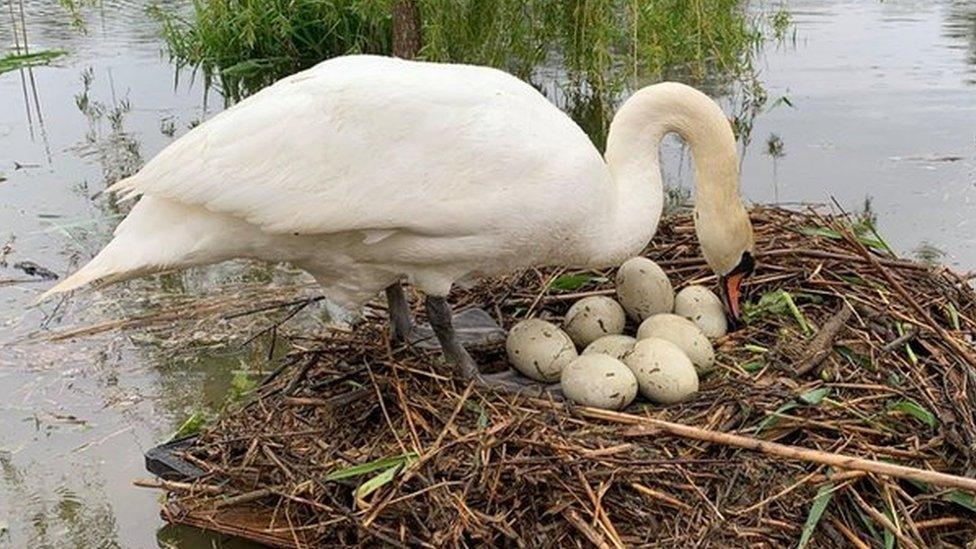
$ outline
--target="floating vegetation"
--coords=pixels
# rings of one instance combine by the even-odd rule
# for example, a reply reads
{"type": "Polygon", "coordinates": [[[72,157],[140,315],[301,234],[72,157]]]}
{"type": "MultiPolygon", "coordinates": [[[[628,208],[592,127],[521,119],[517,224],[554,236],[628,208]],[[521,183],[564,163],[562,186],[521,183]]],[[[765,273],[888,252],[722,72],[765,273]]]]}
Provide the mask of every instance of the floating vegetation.
{"type": "Polygon", "coordinates": [[[0,58],[0,74],[11,71],[49,64],[53,61],[67,54],[67,52],[60,50],[43,50],[37,52],[17,54],[9,54],[0,58]]]}
{"type": "Polygon", "coordinates": [[[772,133],[767,139],[765,154],[775,159],[781,158],[785,156],[785,146],[780,136],[774,133],[772,133]]]}
{"type": "MultiPolygon", "coordinates": [[[[971,488],[973,479],[933,480],[935,470],[962,474],[970,464],[976,429],[972,391],[976,359],[970,343],[976,334],[976,295],[963,277],[863,245],[853,231],[861,219],[812,209],[804,212],[759,207],[750,213],[756,230],[758,271],[747,283],[751,306],[765,309],[742,329],[716,341],[717,370],[703,379],[699,398],[669,406],[636,404],[621,413],[561,405],[457,384],[437,351],[387,344],[385,309],[370,306],[357,329],[283,335],[300,342],[266,380],[204,430],[182,455],[202,472],[198,477],[139,483],[168,490],[164,516],[170,521],[240,534],[282,547],[332,545],[484,545],[621,546],[705,544],[711,546],[847,546],[853,538],[871,546],[962,546],[976,535],[976,501],[955,482],[971,488]],[[911,468],[905,477],[869,474],[851,456],[885,468],[896,464],[911,468]],[[751,441],[744,450],[725,445],[737,437],[751,441]],[[796,225],[819,229],[799,233],[796,225]]],[[[579,296],[613,294],[612,272],[568,273],[558,269],[535,269],[492,280],[456,293],[455,305],[493,311],[507,328],[528,313],[558,319],[579,296]]],[[[712,275],[697,251],[690,212],[666,217],[648,253],[677,284],[708,282],[712,275]]],[[[502,350],[490,347],[474,350],[479,362],[495,368],[508,367],[502,350]]],[[[281,311],[295,306],[294,300],[282,298],[281,311]]],[[[214,308],[206,314],[230,317],[214,308]]]]}

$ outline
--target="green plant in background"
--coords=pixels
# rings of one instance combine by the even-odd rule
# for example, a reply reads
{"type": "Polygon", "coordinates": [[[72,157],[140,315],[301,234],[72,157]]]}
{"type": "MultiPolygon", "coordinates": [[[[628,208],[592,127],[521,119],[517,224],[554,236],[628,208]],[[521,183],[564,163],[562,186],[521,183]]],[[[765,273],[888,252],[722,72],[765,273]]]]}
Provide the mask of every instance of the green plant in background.
{"type": "Polygon", "coordinates": [[[9,54],[0,58],[0,74],[10,71],[31,67],[50,64],[54,60],[66,54],[66,51],[56,50],[45,50],[36,52],[17,54],[9,54]]]}
{"type": "Polygon", "coordinates": [[[162,33],[171,55],[178,63],[202,68],[207,75],[218,75],[225,93],[232,98],[237,98],[257,90],[279,78],[315,64],[324,59],[350,53],[382,53],[390,50],[390,34],[389,1],[384,0],[194,0],[192,16],[185,18],[156,6],[149,9],[162,23],[162,33]]]}
{"type": "MultiPolygon", "coordinates": [[[[533,83],[574,117],[601,147],[611,116],[627,89],[668,76],[713,85],[751,72],[754,55],[764,36],[759,19],[748,17],[740,0],[414,0],[419,8],[422,44],[417,57],[434,61],[482,64],[505,69],[533,83]]],[[[195,0],[187,18],[157,6],[151,10],[162,23],[162,32],[172,58],[180,65],[200,67],[208,77],[216,77],[228,98],[238,99],[284,76],[335,56],[352,53],[388,53],[392,50],[393,0],[195,0]]]]}

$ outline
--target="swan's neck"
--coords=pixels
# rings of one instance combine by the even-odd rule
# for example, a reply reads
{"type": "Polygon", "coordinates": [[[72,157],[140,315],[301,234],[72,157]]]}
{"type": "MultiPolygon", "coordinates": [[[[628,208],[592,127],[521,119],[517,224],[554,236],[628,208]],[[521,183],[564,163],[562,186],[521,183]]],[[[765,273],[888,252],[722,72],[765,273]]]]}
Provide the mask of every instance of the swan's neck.
{"type": "Polygon", "coordinates": [[[643,88],[626,101],[615,116],[611,124],[605,157],[614,184],[609,216],[601,247],[601,264],[615,264],[639,253],[649,242],[655,233],[663,208],[663,189],[659,158],[660,142],[667,133],[676,133],[690,146],[696,177],[695,199],[696,219],[706,215],[713,219],[721,219],[727,206],[740,204],[738,196],[738,166],[735,140],[725,114],[711,99],[694,89],[681,84],[664,83],[643,88]]]}

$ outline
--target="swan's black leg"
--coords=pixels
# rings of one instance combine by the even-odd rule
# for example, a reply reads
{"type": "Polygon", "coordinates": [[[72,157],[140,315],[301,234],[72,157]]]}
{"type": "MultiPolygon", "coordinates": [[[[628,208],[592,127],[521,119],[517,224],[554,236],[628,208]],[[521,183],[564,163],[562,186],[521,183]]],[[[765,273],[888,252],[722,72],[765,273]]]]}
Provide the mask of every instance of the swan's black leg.
{"type": "Polygon", "coordinates": [[[405,292],[401,283],[398,281],[388,286],[385,291],[388,305],[388,315],[391,327],[391,339],[395,342],[406,342],[408,337],[413,329],[409,304],[405,296],[405,292]]]}
{"type": "Polygon", "coordinates": [[[425,303],[429,322],[447,360],[456,366],[458,374],[465,380],[471,380],[480,376],[480,372],[476,363],[463,346],[458,342],[452,321],[452,310],[446,299],[441,297],[428,296],[425,303]]]}
{"type": "Polygon", "coordinates": [[[445,298],[428,296],[426,302],[426,309],[431,326],[448,361],[454,364],[458,375],[465,381],[475,381],[478,385],[503,391],[537,397],[548,394],[558,399],[563,399],[557,384],[547,386],[528,379],[510,370],[495,374],[482,374],[477,364],[458,339],[452,323],[452,311],[445,298]]]}

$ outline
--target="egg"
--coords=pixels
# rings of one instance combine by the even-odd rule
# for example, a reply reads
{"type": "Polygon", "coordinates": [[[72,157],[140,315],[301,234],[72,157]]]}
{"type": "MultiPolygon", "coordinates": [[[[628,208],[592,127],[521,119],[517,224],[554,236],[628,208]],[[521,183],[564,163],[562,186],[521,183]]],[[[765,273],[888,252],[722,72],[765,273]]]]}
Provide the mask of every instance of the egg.
{"type": "Polygon", "coordinates": [[[603,296],[590,296],[582,299],[573,304],[567,312],[563,325],[563,330],[568,334],[575,344],[582,348],[603,336],[623,333],[626,320],[625,313],[621,305],[611,298],[603,296]]]}
{"type": "Polygon", "coordinates": [[[674,305],[675,314],[689,319],[699,326],[704,334],[710,338],[717,338],[723,336],[727,333],[727,320],[721,299],[714,292],[703,286],[693,285],[684,288],[676,294],[674,305]]]}
{"type": "Polygon", "coordinates": [[[578,356],[575,346],[567,334],[552,323],[539,319],[527,319],[513,326],[506,339],[506,349],[509,360],[516,370],[528,377],[541,382],[553,382],[557,381],[563,368],[578,356]]]}
{"type": "Polygon", "coordinates": [[[652,401],[665,404],[677,403],[687,399],[697,392],[699,383],[698,376],[692,362],[678,346],[666,340],[652,337],[638,341],[632,351],[625,357],[624,362],[635,375],[641,394],[652,401]]]}
{"type": "Polygon", "coordinates": [[[613,410],[619,410],[626,407],[635,399],[638,389],[637,379],[632,371],[620,360],[604,354],[581,355],[563,368],[560,379],[561,389],[567,398],[580,405],[613,410]]]}
{"type": "Polygon", "coordinates": [[[664,271],[654,262],[644,257],[636,257],[628,260],[619,267],[615,280],[617,295],[620,303],[630,317],[637,321],[641,321],[654,314],[660,313],[671,312],[674,304],[674,293],[672,285],[664,271]]]}
{"type": "Polygon", "coordinates": [[[657,314],[644,321],[638,329],[637,336],[638,341],[652,337],[663,339],[671,342],[681,349],[691,361],[700,375],[711,371],[714,365],[715,355],[712,345],[699,327],[691,321],[683,317],[672,314],[657,314]]]}
{"type": "Polygon", "coordinates": [[[617,359],[621,359],[632,350],[637,340],[633,337],[625,335],[608,335],[595,340],[586,347],[580,356],[592,354],[605,354],[617,359]]]}

